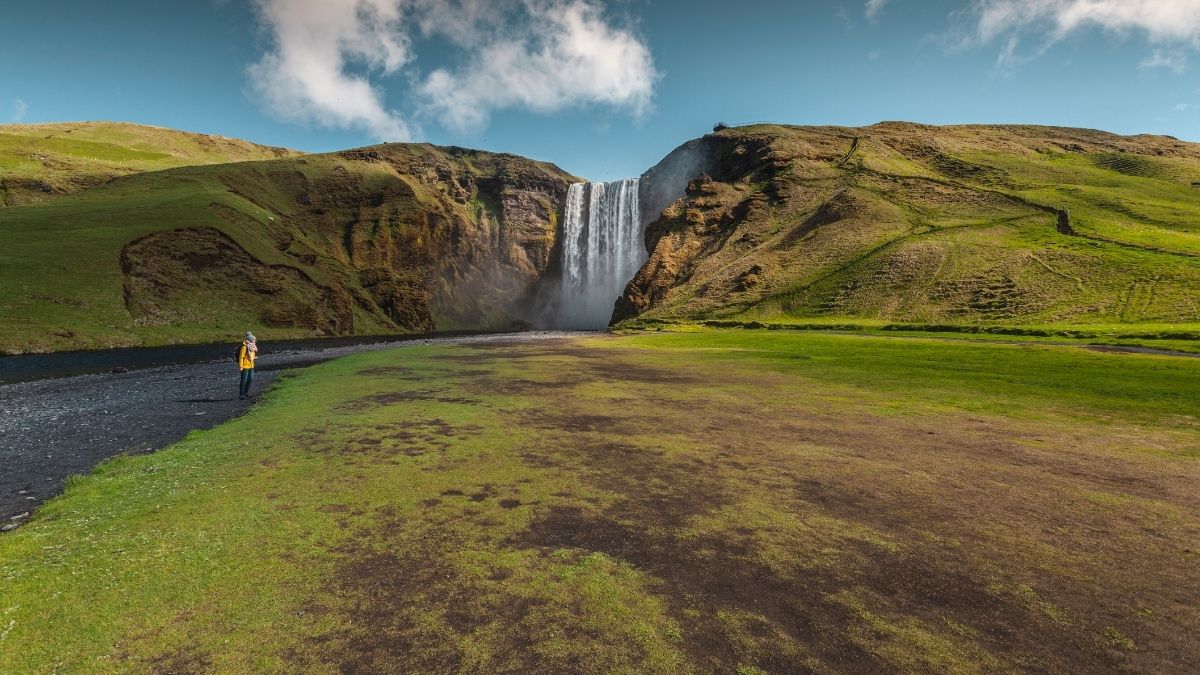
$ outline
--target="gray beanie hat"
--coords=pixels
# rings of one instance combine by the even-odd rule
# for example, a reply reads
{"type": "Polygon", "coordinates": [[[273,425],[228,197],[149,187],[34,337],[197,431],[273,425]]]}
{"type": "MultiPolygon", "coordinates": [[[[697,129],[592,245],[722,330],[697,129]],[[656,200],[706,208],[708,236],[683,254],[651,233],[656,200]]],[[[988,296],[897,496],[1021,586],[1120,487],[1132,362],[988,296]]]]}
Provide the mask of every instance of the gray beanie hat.
{"type": "Polygon", "coordinates": [[[253,342],[257,340],[256,339],[252,332],[247,331],[245,335],[245,340],[253,342]]]}

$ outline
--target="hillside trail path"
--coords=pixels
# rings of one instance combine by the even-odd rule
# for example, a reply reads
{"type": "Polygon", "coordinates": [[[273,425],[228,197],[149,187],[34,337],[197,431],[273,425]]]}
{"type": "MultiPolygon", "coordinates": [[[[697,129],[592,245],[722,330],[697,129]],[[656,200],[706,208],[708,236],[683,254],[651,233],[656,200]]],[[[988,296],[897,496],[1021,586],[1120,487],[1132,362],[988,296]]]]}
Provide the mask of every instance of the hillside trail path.
{"type": "Polygon", "coordinates": [[[257,368],[251,399],[241,402],[237,396],[237,370],[231,359],[133,370],[126,372],[82,375],[0,385],[0,533],[22,524],[42,502],[60,493],[71,475],[88,473],[104,460],[118,455],[148,453],[176,442],[193,430],[209,429],[244,413],[254,401],[254,396],[267,390],[281,371],[304,367],[354,353],[435,344],[518,343],[557,338],[577,333],[539,332],[443,337],[295,350],[263,355],[257,368]]]}

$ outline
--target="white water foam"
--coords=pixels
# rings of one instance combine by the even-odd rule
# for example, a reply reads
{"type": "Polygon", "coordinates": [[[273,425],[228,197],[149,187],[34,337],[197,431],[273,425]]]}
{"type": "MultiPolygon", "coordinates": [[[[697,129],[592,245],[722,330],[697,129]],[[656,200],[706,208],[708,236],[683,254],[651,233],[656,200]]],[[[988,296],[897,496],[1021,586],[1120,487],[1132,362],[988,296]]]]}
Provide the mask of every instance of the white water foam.
{"type": "Polygon", "coordinates": [[[599,329],[607,326],[613,312],[615,302],[634,275],[648,257],[642,239],[638,178],[618,181],[574,184],[569,187],[564,213],[562,260],[562,282],[556,325],[561,328],[580,329],[599,329]]]}

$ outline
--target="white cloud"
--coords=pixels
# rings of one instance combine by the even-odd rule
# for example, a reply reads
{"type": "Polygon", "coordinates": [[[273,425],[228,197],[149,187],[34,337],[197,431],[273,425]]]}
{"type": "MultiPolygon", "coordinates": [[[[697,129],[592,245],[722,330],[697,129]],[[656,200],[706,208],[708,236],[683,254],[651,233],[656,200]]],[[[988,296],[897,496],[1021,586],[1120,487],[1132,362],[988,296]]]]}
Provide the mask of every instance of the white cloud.
{"type": "Polygon", "coordinates": [[[486,123],[491,110],[521,108],[547,113],[582,104],[604,104],[626,109],[638,117],[648,110],[657,76],[648,48],[630,32],[613,28],[603,18],[600,6],[584,0],[535,0],[523,3],[527,21],[509,28],[491,26],[492,17],[470,25],[448,24],[447,36],[469,51],[470,56],[462,68],[434,70],[418,87],[428,109],[438,114],[447,126],[462,131],[477,129],[486,123]]]}
{"type": "Polygon", "coordinates": [[[1153,42],[1188,42],[1200,46],[1200,0],[975,0],[973,8],[977,18],[976,32],[982,41],[988,42],[1007,33],[1028,29],[1046,31],[1052,39],[1060,39],[1082,28],[1097,27],[1118,32],[1142,32],[1153,42]]]}
{"type": "Polygon", "coordinates": [[[1188,110],[1191,106],[1187,103],[1177,103],[1173,108],[1173,112],[1183,112],[1188,110]]]}
{"type": "Polygon", "coordinates": [[[1167,68],[1177,73],[1187,69],[1187,58],[1182,49],[1200,49],[1200,0],[973,0],[968,8],[953,15],[959,18],[966,18],[970,26],[968,33],[959,35],[958,46],[1002,42],[1002,50],[997,59],[997,68],[1002,71],[1040,55],[1056,42],[1084,29],[1097,28],[1122,36],[1138,35],[1156,47],[1155,51],[1140,63],[1143,68],[1167,68]],[[1022,55],[1017,49],[1025,37],[1038,47],[1029,55],[1022,55]]]}
{"type": "Polygon", "coordinates": [[[1176,73],[1182,73],[1188,69],[1188,56],[1179,50],[1166,50],[1156,49],[1139,64],[1141,68],[1146,69],[1162,68],[1170,70],[1176,73]]]}
{"type": "Polygon", "coordinates": [[[1144,68],[1166,67],[1178,73],[1186,69],[1187,61],[1180,48],[1200,48],[1200,0],[973,0],[968,8],[953,14],[959,18],[966,18],[970,26],[967,33],[959,35],[958,46],[1003,42],[1003,48],[997,60],[997,68],[1002,71],[1040,55],[1055,43],[1076,32],[1089,28],[1096,28],[1120,35],[1139,35],[1152,45],[1171,49],[1158,49],[1140,64],[1144,68]],[[1023,55],[1017,50],[1025,36],[1038,47],[1029,55],[1023,55]]]}
{"type": "Polygon", "coordinates": [[[835,18],[840,22],[847,31],[850,31],[854,29],[854,23],[843,6],[839,6],[834,13],[835,18]]]}
{"type": "Polygon", "coordinates": [[[28,110],[28,104],[23,100],[19,98],[13,99],[12,110],[12,122],[19,122],[23,120],[28,110]]]}
{"type": "Polygon", "coordinates": [[[257,0],[263,22],[273,40],[272,49],[250,68],[251,81],[268,109],[282,118],[342,128],[361,128],[382,140],[408,140],[412,127],[406,116],[386,106],[384,88],[370,81],[367,75],[383,75],[391,82],[406,82],[407,108],[437,117],[445,126],[458,131],[476,130],[485,125],[493,111],[516,108],[548,113],[584,104],[608,105],[640,115],[649,109],[657,74],[647,45],[629,30],[612,25],[598,0],[270,0],[257,0]],[[436,38],[453,48],[457,63],[422,75],[413,45],[416,38],[436,38]]]}
{"type": "Polygon", "coordinates": [[[1007,38],[997,57],[996,66],[998,70],[1007,74],[1011,74],[1011,68],[1028,59],[1026,59],[1018,54],[1018,49],[1020,45],[1020,39],[1018,35],[1014,34],[1007,38]]]}
{"type": "Polygon", "coordinates": [[[865,8],[865,14],[868,19],[875,20],[885,7],[892,0],[867,0],[865,8]]]}
{"type": "Polygon", "coordinates": [[[273,49],[249,69],[251,80],[267,109],[283,119],[316,123],[324,126],[362,128],[381,140],[407,140],[410,134],[407,123],[384,105],[382,91],[370,83],[366,76],[349,72],[348,67],[353,63],[384,74],[392,74],[410,60],[410,44],[401,24],[402,10],[393,0],[259,0],[258,4],[262,19],[274,41],[273,49]]]}

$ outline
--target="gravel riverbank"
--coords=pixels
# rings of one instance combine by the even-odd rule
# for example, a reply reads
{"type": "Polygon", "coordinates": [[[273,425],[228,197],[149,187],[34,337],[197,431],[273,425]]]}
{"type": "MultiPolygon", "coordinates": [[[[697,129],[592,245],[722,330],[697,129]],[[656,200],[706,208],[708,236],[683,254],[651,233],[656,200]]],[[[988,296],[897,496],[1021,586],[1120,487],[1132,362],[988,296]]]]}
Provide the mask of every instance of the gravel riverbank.
{"type": "MultiPolygon", "coordinates": [[[[38,505],[61,491],[69,475],[88,473],[103,460],[121,454],[151,452],[182,439],[189,431],[210,428],[241,414],[254,400],[238,401],[236,366],[230,360],[180,365],[0,385],[0,529],[11,529],[25,521],[38,505]]],[[[256,372],[253,394],[267,390],[281,370],[303,367],[349,354],[438,343],[523,342],[568,335],[559,331],[437,338],[294,350],[270,353],[265,350],[256,372]]]]}

